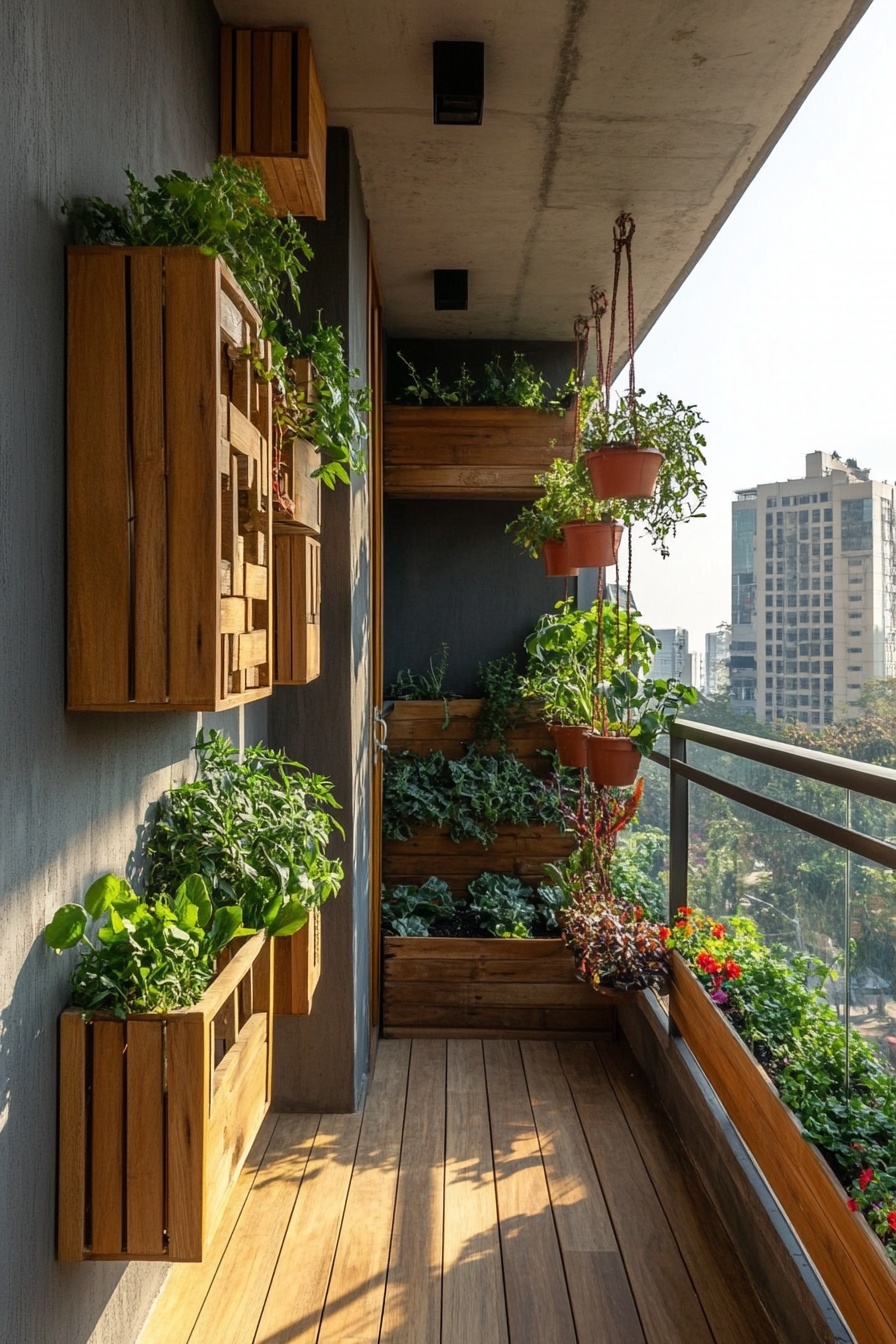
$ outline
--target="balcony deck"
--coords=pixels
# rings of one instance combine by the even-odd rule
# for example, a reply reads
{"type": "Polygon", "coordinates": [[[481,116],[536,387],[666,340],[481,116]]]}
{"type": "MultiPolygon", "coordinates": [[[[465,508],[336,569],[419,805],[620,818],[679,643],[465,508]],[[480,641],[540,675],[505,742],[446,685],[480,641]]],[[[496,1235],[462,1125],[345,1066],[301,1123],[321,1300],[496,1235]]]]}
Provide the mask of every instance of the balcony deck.
{"type": "Polygon", "coordinates": [[[140,1344],[498,1344],[771,1344],[778,1339],[680,1145],[626,1044],[490,1040],[382,1040],[365,1109],[356,1115],[269,1115],[205,1264],[174,1266],[140,1344]]]}

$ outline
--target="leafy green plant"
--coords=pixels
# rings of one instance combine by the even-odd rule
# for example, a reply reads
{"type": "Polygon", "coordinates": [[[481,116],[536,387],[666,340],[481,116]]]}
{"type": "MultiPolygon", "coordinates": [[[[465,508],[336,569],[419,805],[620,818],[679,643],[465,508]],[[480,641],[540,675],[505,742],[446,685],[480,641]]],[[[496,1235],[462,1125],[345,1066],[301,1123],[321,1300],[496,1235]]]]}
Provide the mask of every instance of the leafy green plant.
{"type": "Polygon", "coordinates": [[[383,923],[391,927],[395,934],[402,937],[422,937],[429,936],[431,924],[452,918],[457,908],[448,883],[436,877],[429,877],[421,886],[399,885],[388,891],[383,889],[381,909],[383,923]]]}
{"type": "Polygon", "coordinates": [[[213,729],[208,735],[200,731],[195,747],[200,775],[196,781],[177,786],[161,799],[146,848],[149,860],[148,887],[151,892],[170,890],[191,873],[200,873],[209,885],[214,906],[239,905],[246,928],[264,929],[271,935],[289,935],[304,926],[310,912],[337,892],[344,873],[340,862],[326,858],[326,848],[334,831],[344,834],[331,812],[338,807],[328,780],[280,754],[260,745],[246,749],[242,762],[229,739],[213,729]]]}
{"type": "Polygon", "coordinates": [[[560,458],[555,459],[548,471],[536,476],[536,483],[543,492],[532,504],[524,507],[516,518],[507,525],[506,530],[516,543],[534,557],[538,558],[546,540],[562,540],[564,525],[574,522],[613,521],[612,509],[615,505],[595,500],[584,459],[580,456],[575,462],[560,458]]]}
{"type": "Polygon", "coordinates": [[[442,383],[437,367],[429,377],[421,377],[412,363],[406,358],[402,352],[398,352],[398,357],[407,368],[410,380],[399,399],[412,404],[424,405],[429,402],[444,405],[469,405],[473,402],[474,382],[464,362],[461,366],[461,371],[457,379],[452,383],[442,383]]]}
{"type": "Polygon", "coordinates": [[[668,976],[668,955],[657,923],[646,917],[642,906],[611,898],[597,901],[590,907],[575,906],[564,911],[561,916],[565,939],[574,953],[577,974],[594,988],[611,987],[627,991],[641,990],[650,987],[665,989],[668,976]]]}
{"type": "Polygon", "coordinates": [[[129,1013],[167,1012],[197,1003],[215,974],[215,958],[242,929],[242,913],[238,905],[213,908],[206,880],[196,874],[189,875],[170,898],[165,892],[142,900],[125,880],[109,873],[92,884],[85,895],[84,905],[69,902],[58,909],[44,932],[44,939],[58,953],[80,945],[82,952],[72,974],[72,1003],[90,1013],[102,1011],[122,1019],[129,1013]],[[97,924],[94,943],[87,933],[88,922],[97,924]]]}
{"type": "Polygon", "coordinates": [[[521,689],[516,656],[512,654],[503,657],[498,657],[478,665],[477,686],[483,698],[483,705],[476,721],[476,742],[481,748],[497,741],[504,745],[506,732],[515,723],[521,700],[521,689]]]}
{"type": "Polygon", "coordinates": [[[571,372],[565,383],[555,393],[549,383],[520,352],[514,352],[509,366],[505,366],[501,355],[497,354],[485,364],[478,380],[472,376],[466,364],[462,362],[460,374],[453,382],[443,382],[437,369],[424,378],[402,352],[398,352],[398,357],[406,367],[410,380],[400,394],[399,401],[421,405],[430,403],[453,406],[465,406],[475,403],[492,406],[532,408],[563,416],[575,396],[577,388],[575,373],[571,372]]]}
{"type": "Polygon", "coordinates": [[[364,416],[371,411],[371,388],[359,384],[360,370],[348,367],[345,356],[343,334],[340,327],[324,325],[319,312],[313,326],[304,333],[285,320],[278,321],[275,328],[276,338],[290,355],[310,360],[315,368],[315,399],[309,406],[297,387],[288,362],[280,377],[287,382],[282,394],[275,402],[275,416],[284,432],[310,439],[324,460],[312,474],[332,489],[337,481],[350,482],[350,470],[360,474],[367,468],[363,442],[369,433],[364,416]]]}
{"type": "Polygon", "coordinates": [[[443,641],[440,646],[438,654],[430,657],[428,669],[421,673],[414,673],[409,669],[400,669],[394,682],[389,689],[389,696],[394,699],[405,700],[431,700],[444,699],[446,718],[443,726],[447,728],[448,716],[447,695],[443,689],[448,660],[448,644],[443,641]]]}
{"type": "Polygon", "coordinates": [[[599,618],[597,601],[586,611],[579,610],[569,598],[555,604],[554,612],[540,617],[533,632],[524,642],[529,663],[521,684],[523,696],[541,700],[547,720],[561,724],[588,725],[593,722],[597,649],[598,618],[603,624],[603,673],[605,677],[631,657],[630,666],[638,672],[646,670],[658,645],[652,630],[610,603],[603,602],[599,618]]]}
{"type": "Polygon", "coordinates": [[[596,688],[598,698],[606,712],[606,728],[611,735],[628,736],[643,756],[649,756],[655,748],[656,741],[660,734],[668,731],[684,706],[696,703],[698,694],[695,688],[675,680],[640,678],[627,668],[618,668],[596,688]]]}
{"type": "Polygon", "coordinates": [[[637,391],[632,413],[627,399],[620,398],[614,408],[608,408],[597,381],[593,380],[582,390],[579,401],[580,443],[582,450],[595,450],[609,443],[637,443],[638,447],[658,449],[663,455],[655,492],[651,498],[604,502],[603,506],[626,525],[640,524],[662,556],[668,555],[668,538],[676,534],[677,527],[693,518],[702,517],[707,488],[702,472],[705,462],[706,440],[700,429],[706,422],[697,409],[662,394],[647,402],[643,389],[637,391]]]}
{"type": "Polygon", "coordinates": [[[668,906],[667,888],[659,876],[668,852],[668,834],[653,826],[637,825],[630,828],[621,836],[610,864],[609,874],[611,891],[615,899],[633,906],[640,905],[653,920],[658,921],[663,918],[668,906]]]}
{"type": "Polygon", "coordinates": [[[180,170],[155,177],[155,189],[140,181],[129,169],[126,205],[116,206],[96,197],[65,203],[63,208],[72,218],[79,241],[91,244],[133,246],[196,246],[207,255],[220,255],[264,320],[267,336],[282,315],[281,277],[285,277],[292,298],[299,306],[299,277],[312,253],[301,227],[291,215],[279,220],[270,213],[270,201],[260,174],[228,157],[218,158],[207,177],[192,178],[180,170]]]}
{"type": "Polygon", "coordinates": [[[494,936],[506,938],[524,938],[530,936],[536,913],[529,891],[518,877],[500,873],[485,872],[469,884],[469,910],[478,917],[486,931],[494,936]]]}

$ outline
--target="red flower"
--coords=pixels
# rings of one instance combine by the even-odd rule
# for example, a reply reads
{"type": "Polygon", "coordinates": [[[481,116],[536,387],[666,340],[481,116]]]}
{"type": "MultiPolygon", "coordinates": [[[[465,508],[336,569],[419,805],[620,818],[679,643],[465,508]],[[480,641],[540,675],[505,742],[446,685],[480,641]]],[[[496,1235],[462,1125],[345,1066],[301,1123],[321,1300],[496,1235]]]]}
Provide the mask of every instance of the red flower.
{"type": "Polygon", "coordinates": [[[696,964],[699,970],[705,973],[713,976],[719,974],[721,970],[720,964],[705,950],[701,950],[696,957],[696,964]]]}
{"type": "Polygon", "coordinates": [[[870,1167],[863,1170],[859,1175],[858,1182],[860,1190],[864,1191],[874,1178],[874,1170],[870,1167]]]}
{"type": "Polygon", "coordinates": [[[848,1209],[852,1212],[857,1212],[859,1207],[855,1199],[849,1198],[846,1200],[848,1209]]]}
{"type": "Polygon", "coordinates": [[[713,925],[711,932],[714,939],[724,939],[726,930],[724,923],[719,922],[713,925]]]}
{"type": "Polygon", "coordinates": [[[730,958],[724,964],[724,973],[728,979],[736,979],[741,977],[742,971],[740,966],[730,958]]]}
{"type": "Polygon", "coordinates": [[[887,1216],[887,1223],[890,1231],[896,1232],[896,1210],[891,1210],[887,1216]]]}
{"type": "Polygon", "coordinates": [[[693,907],[684,906],[678,907],[677,914],[688,916],[694,914],[693,907]]]}
{"type": "Polygon", "coordinates": [[[669,927],[665,926],[660,926],[658,930],[658,937],[664,944],[670,935],[671,931],[669,927]]]}

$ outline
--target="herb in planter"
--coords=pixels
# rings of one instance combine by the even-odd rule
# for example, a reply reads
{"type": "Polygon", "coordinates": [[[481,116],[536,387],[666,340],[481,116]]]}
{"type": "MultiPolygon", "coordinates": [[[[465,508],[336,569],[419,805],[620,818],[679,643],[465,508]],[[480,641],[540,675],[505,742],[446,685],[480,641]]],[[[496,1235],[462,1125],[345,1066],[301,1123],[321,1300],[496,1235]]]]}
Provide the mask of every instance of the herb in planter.
{"type": "Polygon", "coordinates": [[[399,396],[399,402],[421,405],[469,406],[475,403],[488,406],[529,408],[561,415],[569,408],[576,393],[576,381],[574,371],[570,374],[565,384],[554,393],[549,383],[520,352],[514,352],[509,366],[505,367],[502,356],[498,354],[485,364],[480,378],[474,379],[464,362],[457,380],[449,383],[443,382],[437,368],[427,377],[422,377],[411,362],[399,351],[398,356],[407,368],[410,381],[399,396]]]}
{"type": "Polygon", "coordinates": [[[534,480],[543,492],[531,505],[525,506],[517,517],[507,524],[506,530],[513,540],[535,558],[540,555],[545,542],[562,540],[564,525],[575,522],[612,521],[613,502],[609,503],[595,501],[587,471],[581,457],[574,462],[559,458],[555,460],[548,472],[537,475],[534,480]]]}
{"type": "Polygon", "coordinates": [[[199,779],[173,788],[161,799],[147,846],[150,891],[169,890],[190,873],[200,873],[209,883],[213,905],[240,905],[245,926],[254,930],[264,928],[271,935],[288,935],[303,927],[311,911],[337,892],[344,873],[340,862],[326,858],[326,847],[334,831],[344,834],[331,812],[337,807],[329,781],[279,753],[259,745],[246,749],[241,763],[234,745],[214,729],[207,737],[201,730],[196,743],[199,779]]]}
{"type": "Polygon", "coordinates": [[[513,938],[525,938],[530,936],[536,912],[531,899],[531,894],[519,878],[506,874],[486,872],[469,884],[469,908],[480,920],[486,931],[496,937],[513,938]]]}
{"type": "Polygon", "coordinates": [[[399,669],[396,680],[390,687],[388,694],[392,699],[407,700],[437,700],[442,699],[445,703],[445,727],[449,724],[447,699],[451,696],[443,690],[448,660],[448,644],[443,641],[440,646],[438,655],[431,655],[427,671],[420,673],[412,673],[410,669],[399,669]]]}
{"type": "Polygon", "coordinates": [[[668,731],[684,706],[695,704],[698,698],[697,689],[672,679],[640,679],[633,671],[623,668],[614,670],[607,680],[600,683],[596,689],[598,700],[605,710],[604,728],[612,735],[628,737],[643,757],[653,753],[659,735],[668,731]]]}
{"type": "Polygon", "coordinates": [[[63,904],[44,931],[45,940],[57,953],[81,945],[83,950],[72,974],[72,1003],[90,1013],[102,1011],[122,1019],[130,1013],[162,1013],[196,1004],[213,978],[217,956],[242,929],[242,912],[236,904],[213,909],[208,887],[203,878],[193,873],[180,883],[172,898],[162,892],[151,898],[140,899],[125,880],[109,874],[95,881],[86,893],[84,905],[63,904]],[[95,923],[104,919],[95,932],[95,943],[87,934],[88,920],[95,923]]]}
{"type": "Polygon", "coordinates": [[[383,890],[381,909],[383,923],[390,927],[398,937],[429,937],[431,924],[452,918],[456,914],[457,907],[448,884],[439,878],[431,877],[418,887],[410,885],[398,885],[390,891],[383,890]]]}

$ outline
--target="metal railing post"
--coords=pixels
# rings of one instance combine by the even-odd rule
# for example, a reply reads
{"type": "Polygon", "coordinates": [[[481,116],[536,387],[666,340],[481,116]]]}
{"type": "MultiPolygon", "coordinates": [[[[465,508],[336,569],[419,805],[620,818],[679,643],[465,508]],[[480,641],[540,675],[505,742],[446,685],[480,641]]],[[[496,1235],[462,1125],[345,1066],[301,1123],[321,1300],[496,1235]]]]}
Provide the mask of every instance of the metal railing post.
{"type": "MultiPolygon", "coordinates": [[[[689,782],[686,776],[677,772],[674,767],[676,762],[687,763],[687,740],[677,735],[670,733],[669,819],[669,926],[673,928],[678,907],[688,906],[689,809],[689,782]]],[[[670,1012],[669,1019],[670,1035],[680,1035],[670,1012]]]]}

